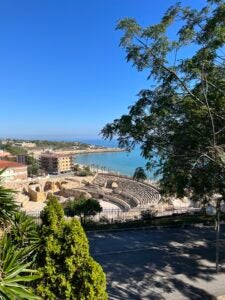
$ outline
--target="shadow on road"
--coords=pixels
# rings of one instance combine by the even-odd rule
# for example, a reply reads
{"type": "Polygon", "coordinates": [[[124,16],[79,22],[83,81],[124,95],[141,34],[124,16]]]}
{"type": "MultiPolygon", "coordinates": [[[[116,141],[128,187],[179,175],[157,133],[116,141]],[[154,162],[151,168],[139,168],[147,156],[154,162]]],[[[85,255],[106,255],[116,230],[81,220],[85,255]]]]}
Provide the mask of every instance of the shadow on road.
{"type": "MultiPolygon", "coordinates": [[[[215,231],[211,228],[193,228],[191,229],[174,229],[154,230],[122,232],[101,234],[89,234],[91,252],[95,259],[100,262],[107,276],[109,299],[172,299],[178,300],[183,299],[215,299],[214,295],[217,288],[222,289],[222,276],[224,276],[224,269],[218,276],[215,272],[215,231]]],[[[223,266],[224,260],[224,245],[222,245],[220,253],[220,262],[223,266]]]]}

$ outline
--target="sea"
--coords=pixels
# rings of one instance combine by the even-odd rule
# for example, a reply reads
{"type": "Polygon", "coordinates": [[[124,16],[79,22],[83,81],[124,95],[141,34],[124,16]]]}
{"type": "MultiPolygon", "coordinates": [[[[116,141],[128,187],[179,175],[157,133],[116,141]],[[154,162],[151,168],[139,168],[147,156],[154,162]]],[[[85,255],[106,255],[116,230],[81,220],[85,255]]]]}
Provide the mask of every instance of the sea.
{"type": "MultiPolygon", "coordinates": [[[[80,164],[84,165],[88,165],[91,167],[103,170],[104,171],[108,171],[115,172],[121,175],[125,175],[132,176],[134,172],[137,167],[142,167],[145,169],[147,161],[141,156],[139,148],[135,148],[133,151],[129,152],[126,151],[118,152],[92,153],[78,154],[74,156],[74,162],[80,164]]],[[[117,141],[113,140],[114,141],[108,141],[97,139],[89,139],[85,140],[78,140],[81,142],[87,143],[92,145],[110,147],[117,147],[117,141]]],[[[148,178],[152,180],[156,180],[153,173],[145,170],[148,178]]]]}
{"type": "MultiPolygon", "coordinates": [[[[88,165],[94,168],[101,169],[104,171],[110,171],[118,173],[121,175],[125,175],[132,176],[134,172],[137,167],[144,167],[145,171],[148,178],[149,179],[154,181],[159,179],[159,177],[155,177],[153,172],[148,171],[145,169],[147,161],[141,156],[141,152],[139,148],[135,148],[133,151],[129,152],[124,151],[120,152],[93,153],[83,154],[79,154],[74,156],[74,162],[80,164],[84,165],[88,165]]],[[[55,141],[67,141],[73,142],[77,141],[85,143],[92,145],[110,147],[118,147],[118,144],[116,140],[106,140],[99,138],[81,138],[63,137],[59,138],[47,136],[33,136],[28,139],[37,139],[55,141]]]]}

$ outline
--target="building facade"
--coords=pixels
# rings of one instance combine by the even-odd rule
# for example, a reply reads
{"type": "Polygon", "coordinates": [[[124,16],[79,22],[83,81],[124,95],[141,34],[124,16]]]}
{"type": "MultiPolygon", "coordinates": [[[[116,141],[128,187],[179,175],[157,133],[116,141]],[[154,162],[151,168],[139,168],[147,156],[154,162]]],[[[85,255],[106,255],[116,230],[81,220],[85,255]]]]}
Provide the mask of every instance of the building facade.
{"type": "Polygon", "coordinates": [[[42,169],[51,174],[58,174],[66,172],[71,171],[73,167],[73,161],[72,156],[62,154],[48,153],[43,153],[45,154],[41,154],[39,160],[41,169],[42,169]]]}
{"type": "Polygon", "coordinates": [[[8,158],[7,157],[11,155],[10,153],[3,150],[0,150],[0,160],[4,160],[8,158]]]}
{"type": "Polygon", "coordinates": [[[26,154],[20,154],[18,155],[17,156],[17,162],[23,164],[27,164],[28,155],[26,154]]]}
{"type": "Polygon", "coordinates": [[[4,160],[0,160],[0,170],[4,170],[4,171],[0,176],[4,182],[14,181],[25,180],[28,178],[27,166],[16,162],[8,161],[4,160]]]}

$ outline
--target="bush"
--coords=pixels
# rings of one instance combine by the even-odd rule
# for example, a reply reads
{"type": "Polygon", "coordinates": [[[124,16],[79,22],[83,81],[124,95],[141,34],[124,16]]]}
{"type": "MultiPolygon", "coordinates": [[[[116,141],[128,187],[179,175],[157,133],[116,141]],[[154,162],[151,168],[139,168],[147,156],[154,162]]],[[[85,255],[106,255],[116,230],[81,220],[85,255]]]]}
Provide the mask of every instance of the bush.
{"type": "Polygon", "coordinates": [[[141,216],[142,220],[150,220],[155,217],[157,211],[155,210],[145,210],[147,211],[143,211],[141,212],[141,216]]]}
{"type": "Polygon", "coordinates": [[[52,197],[45,208],[41,216],[42,220],[41,231],[42,246],[37,260],[42,277],[37,287],[38,293],[45,299],[79,299],[102,300],[107,299],[106,286],[106,278],[101,266],[90,257],[88,241],[83,229],[79,221],[75,219],[69,220],[65,220],[63,210],[55,197],[52,197]]]}
{"type": "Polygon", "coordinates": [[[84,177],[88,175],[88,173],[84,170],[82,171],[77,172],[77,174],[75,175],[79,176],[84,177]]]}
{"type": "Polygon", "coordinates": [[[75,164],[74,167],[74,171],[80,171],[80,167],[79,164],[75,164]]]}
{"type": "Polygon", "coordinates": [[[89,200],[83,199],[75,199],[67,202],[66,206],[64,209],[66,215],[69,216],[74,216],[76,215],[80,217],[82,222],[86,220],[84,219],[88,216],[93,216],[102,211],[102,208],[97,200],[93,199],[87,199],[89,200]]]}

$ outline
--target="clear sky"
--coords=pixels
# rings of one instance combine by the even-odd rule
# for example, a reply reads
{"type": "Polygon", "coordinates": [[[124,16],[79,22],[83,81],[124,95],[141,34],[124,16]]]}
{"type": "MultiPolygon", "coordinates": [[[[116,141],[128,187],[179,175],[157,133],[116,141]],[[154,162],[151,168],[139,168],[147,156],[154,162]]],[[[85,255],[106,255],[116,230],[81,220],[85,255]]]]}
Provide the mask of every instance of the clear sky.
{"type": "MultiPolygon", "coordinates": [[[[103,126],[127,111],[127,107],[135,102],[138,91],[149,86],[145,74],[139,73],[126,62],[124,50],[119,47],[121,32],[115,30],[116,21],[124,17],[135,17],[140,24],[146,26],[158,22],[166,9],[177,1],[165,0],[20,0],[0,0],[0,7],[0,118],[0,137],[64,137],[85,138],[96,137],[103,126]]],[[[205,0],[183,0],[182,4],[197,7],[201,7],[205,4],[205,0]]]]}

